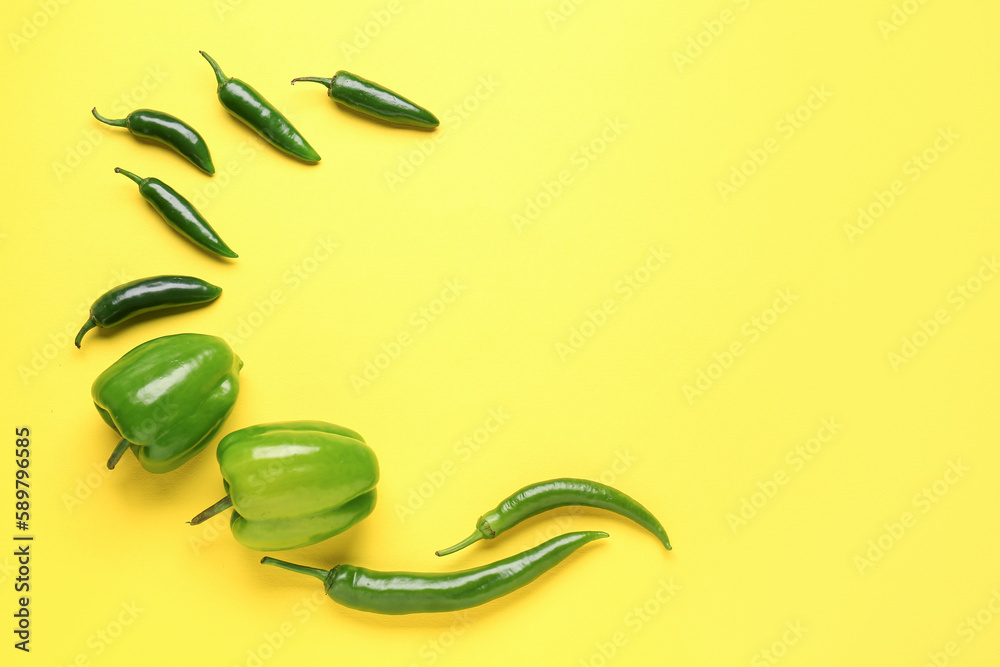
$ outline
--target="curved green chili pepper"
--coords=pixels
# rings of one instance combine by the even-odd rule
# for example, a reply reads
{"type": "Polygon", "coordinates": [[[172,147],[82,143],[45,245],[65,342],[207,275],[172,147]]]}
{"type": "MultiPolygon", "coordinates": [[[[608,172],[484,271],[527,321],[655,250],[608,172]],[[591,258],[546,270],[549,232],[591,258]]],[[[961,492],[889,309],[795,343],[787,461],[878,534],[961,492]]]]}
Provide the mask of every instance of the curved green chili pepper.
{"type": "Polygon", "coordinates": [[[229,258],[235,258],[239,256],[230,249],[192,204],[168,185],[155,178],[142,178],[126,170],[116,167],[114,172],[123,174],[138,184],[140,193],[153,207],[170,226],[194,243],[218,255],[229,258]]]}
{"type": "Polygon", "coordinates": [[[609,536],[604,532],[589,531],[564,534],[551,539],[534,548],[485,566],[449,573],[380,572],[352,565],[339,565],[328,571],[294,564],[265,556],[260,562],[315,577],[323,581],[326,594],[337,603],[359,610],[385,614],[401,614],[455,611],[480,605],[509,593],[533,581],[585,544],[609,536]]]}
{"type": "Polygon", "coordinates": [[[496,507],[480,517],[475,532],[466,539],[451,547],[435,552],[440,557],[459,550],[481,539],[492,539],[525,519],[548,510],[565,506],[585,506],[612,511],[634,521],[654,534],[668,550],[672,548],[665,530],[658,520],[643,506],[622,492],[600,483],[583,479],[561,478],[546,481],[524,487],[505,499],[496,507]]]}
{"type": "Polygon", "coordinates": [[[207,144],[200,134],[185,122],[169,114],[147,109],[139,109],[131,112],[123,119],[108,119],[99,114],[94,106],[92,113],[100,122],[117,127],[125,127],[134,135],[159,142],[173,149],[208,174],[214,174],[215,170],[207,144]]]}
{"type": "Polygon", "coordinates": [[[309,77],[300,77],[292,80],[292,84],[298,81],[305,81],[319,83],[327,87],[329,96],[350,109],[376,118],[385,122],[425,129],[433,129],[439,125],[439,121],[432,113],[390,90],[371,81],[345,71],[339,71],[331,78],[309,77]]]}
{"type": "Polygon", "coordinates": [[[90,316],[81,329],[75,339],[76,346],[80,348],[83,336],[94,327],[109,328],[140,314],[166,308],[192,305],[209,302],[218,298],[222,292],[221,288],[195,277],[174,275],[162,275],[132,281],[113,288],[98,298],[91,307],[90,316]]]}
{"type": "Polygon", "coordinates": [[[293,156],[308,162],[319,162],[321,158],[302,136],[282,114],[251,86],[241,80],[226,77],[217,63],[204,51],[198,52],[210,63],[215,73],[218,84],[217,94],[220,101],[227,110],[254,130],[275,147],[293,156]]]}

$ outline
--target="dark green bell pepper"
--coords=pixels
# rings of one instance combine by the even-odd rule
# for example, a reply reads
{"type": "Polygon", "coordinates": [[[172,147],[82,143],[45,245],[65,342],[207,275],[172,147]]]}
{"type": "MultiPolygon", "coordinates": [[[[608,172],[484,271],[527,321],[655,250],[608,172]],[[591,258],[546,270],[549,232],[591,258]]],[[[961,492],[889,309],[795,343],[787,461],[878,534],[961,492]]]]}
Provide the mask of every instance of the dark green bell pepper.
{"type": "Polygon", "coordinates": [[[229,433],[218,444],[217,455],[227,496],[191,520],[193,526],[233,506],[230,526],[235,539],[248,548],[264,551],[292,549],[314,544],[346,530],[370,514],[375,506],[379,468],[375,454],[356,431],[321,421],[290,421],[255,425],[229,433]]]}
{"type": "Polygon", "coordinates": [[[239,391],[239,372],[244,364],[223,339],[214,336],[186,333],[157,338],[146,342],[128,352],[100,375],[92,386],[93,401],[100,415],[122,438],[108,461],[108,468],[112,470],[126,450],[130,447],[143,468],[154,473],[164,473],[175,469],[193,457],[205,447],[234,407],[239,391]]]}

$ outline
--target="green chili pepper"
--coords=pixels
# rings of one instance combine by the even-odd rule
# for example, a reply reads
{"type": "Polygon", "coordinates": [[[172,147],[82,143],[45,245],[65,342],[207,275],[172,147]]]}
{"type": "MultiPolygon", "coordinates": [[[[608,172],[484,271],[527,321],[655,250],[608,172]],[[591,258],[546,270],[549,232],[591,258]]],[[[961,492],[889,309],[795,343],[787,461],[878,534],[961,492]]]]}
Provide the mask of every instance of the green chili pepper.
{"type": "Polygon", "coordinates": [[[109,459],[107,466],[112,470],[127,449],[131,448],[142,467],[152,473],[162,473],[176,469],[203,449],[232,410],[239,392],[239,372],[244,364],[223,339],[203,334],[187,333],[157,338],[146,342],[129,351],[100,375],[92,386],[92,398],[100,415],[122,438],[109,459]]]}
{"type": "Polygon", "coordinates": [[[316,543],[346,530],[370,514],[376,503],[375,486],[379,478],[379,468],[375,454],[358,433],[346,428],[320,421],[292,421],[255,425],[229,433],[218,443],[217,454],[227,496],[191,520],[193,526],[232,506],[231,529],[236,540],[248,548],[265,551],[292,549],[316,543]]]}
{"type": "Polygon", "coordinates": [[[475,532],[466,539],[451,547],[435,552],[440,557],[459,550],[481,539],[492,539],[527,518],[554,508],[566,506],[584,506],[608,510],[619,514],[634,521],[654,534],[668,550],[672,548],[665,530],[658,520],[643,506],[622,492],[600,483],[582,479],[561,478],[541,482],[524,487],[505,499],[494,508],[480,517],[475,532]]]}
{"type": "Polygon", "coordinates": [[[103,117],[94,107],[91,112],[98,120],[112,126],[127,128],[133,135],[159,142],[173,149],[208,174],[214,174],[215,170],[207,144],[200,134],[185,122],[169,114],[147,109],[139,109],[130,113],[123,119],[114,120],[103,117]]]}
{"type": "Polygon", "coordinates": [[[210,63],[215,73],[218,84],[217,94],[222,105],[233,115],[245,123],[275,147],[295,157],[308,162],[318,162],[322,159],[287,119],[282,114],[251,86],[238,79],[226,77],[217,63],[204,51],[198,52],[210,63]]]}
{"type": "Polygon", "coordinates": [[[237,258],[237,254],[231,250],[204,218],[190,202],[165,183],[155,178],[142,178],[126,170],[116,167],[114,172],[123,174],[138,184],[141,196],[146,199],[168,224],[192,242],[218,255],[229,258],[237,258]]]}
{"type": "Polygon", "coordinates": [[[563,560],[585,544],[609,536],[603,532],[592,531],[569,533],[555,537],[534,548],[488,565],[450,573],[379,572],[352,565],[339,565],[328,571],[294,564],[265,556],[260,562],[315,577],[323,581],[326,594],[337,603],[358,610],[386,614],[400,614],[454,611],[480,605],[509,593],[531,582],[563,560]]]}
{"type": "Polygon", "coordinates": [[[300,77],[292,80],[292,84],[298,81],[316,82],[326,86],[330,97],[352,110],[389,123],[426,129],[433,129],[439,125],[438,119],[430,112],[388,89],[373,82],[345,71],[339,71],[331,78],[309,77],[300,77]]]}
{"type": "Polygon", "coordinates": [[[199,304],[209,302],[218,298],[222,292],[221,288],[195,277],[174,275],[163,275],[131,281],[113,288],[98,298],[91,307],[90,316],[78,333],[75,340],[76,347],[80,348],[83,336],[94,327],[109,328],[140,314],[167,308],[199,304]]]}

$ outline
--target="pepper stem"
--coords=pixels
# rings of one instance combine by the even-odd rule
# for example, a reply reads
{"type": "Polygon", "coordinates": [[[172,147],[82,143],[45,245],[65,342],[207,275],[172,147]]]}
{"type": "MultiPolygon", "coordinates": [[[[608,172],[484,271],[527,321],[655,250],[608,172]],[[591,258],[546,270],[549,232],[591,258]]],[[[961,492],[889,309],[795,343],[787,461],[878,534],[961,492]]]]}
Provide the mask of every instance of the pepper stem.
{"type": "Polygon", "coordinates": [[[328,88],[332,88],[333,80],[332,78],[308,77],[300,77],[292,80],[290,83],[294,85],[297,81],[302,81],[320,83],[328,88]]]}
{"type": "Polygon", "coordinates": [[[81,347],[81,342],[83,337],[86,333],[97,325],[96,321],[92,315],[85,323],[77,335],[75,339],[75,344],[78,349],[81,347]]]}
{"type": "Polygon", "coordinates": [[[92,114],[100,121],[109,125],[120,127],[127,127],[127,119],[109,119],[104,117],[97,112],[96,107],[92,108],[92,114]]]}
{"type": "Polygon", "coordinates": [[[325,582],[330,571],[295,564],[265,556],[259,561],[263,564],[273,565],[290,571],[315,577],[325,582]]]}
{"type": "Polygon", "coordinates": [[[203,511],[197,515],[188,522],[191,525],[197,525],[232,507],[232,501],[231,496],[227,495],[216,503],[203,511]]]}
{"type": "Polygon", "coordinates": [[[132,443],[123,437],[113,451],[107,462],[107,467],[109,470],[113,470],[124,454],[126,450],[130,447],[132,443]]]}
{"type": "Polygon", "coordinates": [[[445,556],[460,550],[474,543],[483,537],[481,533],[477,531],[462,541],[452,546],[442,550],[436,551],[434,555],[441,556],[445,556]]]}
{"type": "Polygon", "coordinates": [[[215,73],[219,86],[223,86],[230,80],[225,76],[220,67],[205,51],[198,51],[211,65],[215,73]]]}
{"type": "Polygon", "coordinates": [[[117,173],[120,173],[126,176],[141,186],[143,179],[139,177],[135,174],[126,170],[117,167],[113,170],[117,173]]]}

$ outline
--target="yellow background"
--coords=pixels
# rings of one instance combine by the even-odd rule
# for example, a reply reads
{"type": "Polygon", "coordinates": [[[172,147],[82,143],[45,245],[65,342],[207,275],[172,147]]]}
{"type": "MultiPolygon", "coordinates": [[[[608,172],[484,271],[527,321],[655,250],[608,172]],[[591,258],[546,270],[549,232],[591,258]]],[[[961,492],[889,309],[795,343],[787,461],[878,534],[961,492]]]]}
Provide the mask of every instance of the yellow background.
{"type": "Polygon", "coordinates": [[[650,665],[987,664],[1000,653],[1000,581],[995,556],[1000,460],[997,447],[998,308],[996,171],[1000,10],[984,2],[848,1],[827,5],[785,1],[456,3],[421,0],[291,3],[228,0],[130,5],[74,0],[4,4],[2,137],[3,404],[1,608],[4,664],[197,665],[650,665]],[[378,569],[449,570],[489,563],[567,530],[606,529],[612,537],[583,549],[530,587],[467,613],[383,618],[326,602],[319,581],[272,569],[232,539],[224,517],[193,529],[184,522],[223,494],[213,450],[220,435],[257,422],[318,418],[357,429],[378,453],[382,475],[376,512],[345,535],[282,556],[317,567],[349,562],[378,569]],[[92,379],[126,351],[151,338],[184,330],[227,336],[245,363],[238,406],[207,451],[173,474],[147,475],[130,454],[110,476],[99,472],[116,440],[88,398],[92,379]],[[663,521],[676,548],[669,554],[636,525],[608,513],[555,511],[444,560],[432,552],[469,534],[477,515],[523,484],[556,476],[603,478],[640,500],[663,521]],[[80,351],[71,342],[93,299],[117,282],[164,273],[195,274],[226,289],[218,303],[88,334],[80,351]],[[216,102],[214,78],[200,48],[283,110],[324,158],[316,167],[300,163],[263,144],[216,102]],[[341,68],[378,81],[436,112],[443,124],[434,134],[382,126],[338,109],[316,84],[287,85],[295,76],[330,76],[341,68]],[[32,430],[31,654],[14,650],[14,428],[32,430]],[[192,200],[241,257],[228,263],[200,252],[164,225],[115,166],[163,179],[192,200]],[[112,117],[141,106],[175,113],[206,136],[218,171],[211,179],[174,154],[94,121],[91,106],[112,117]],[[874,215],[858,227],[859,207],[874,215]]]}

